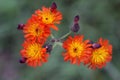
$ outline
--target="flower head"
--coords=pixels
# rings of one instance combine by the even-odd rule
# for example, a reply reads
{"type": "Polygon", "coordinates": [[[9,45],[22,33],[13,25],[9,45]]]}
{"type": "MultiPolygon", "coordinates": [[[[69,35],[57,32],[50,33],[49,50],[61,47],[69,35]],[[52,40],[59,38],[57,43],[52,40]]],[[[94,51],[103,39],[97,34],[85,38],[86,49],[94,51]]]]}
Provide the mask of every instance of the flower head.
{"type": "Polygon", "coordinates": [[[49,54],[46,53],[46,48],[42,48],[42,45],[36,42],[29,42],[25,41],[23,45],[23,48],[25,49],[21,50],[21,53],[22,57],[26,58],[26,63],[30,66],[36,67],[37,66],[41,66],[42,63],[47,62],[47,57],[48,59],[49,54]]]}
{"type": "Polygon", "coordinates": [[[44,42],[46,39],[50,34],[50,28],[45,26],[45,25],[40,24],[40,22],[37,16],[36,15],[32,15],[32,16],[25,25],[24,29],[23,27],[23,31],[25,34],[25,38],[28,40],[32,41],[36,41],[36,40],[41,43],[45,43],[44,42]]]}
{"type": "Polygon", "coordinates": [[[83,36],[81,35],[77,35],[74,37],[69,36],[67,40],[63,42],[63,48],[66,50],[63,54],[65,62],[66,61],[70,60],[72,64],[78,63],[78,64],[82,63],[80,62],[87,63],[89,59],[90,54],[91,56],[91,50],[93,49],[90,48],[91,44],[86,44],[90,41],[88,40],[83,41],[83,36]]]}
{"type": "Polygon", "coordinates": [[[112,45],[109,44],[108,40],[103,40],[101,37],[98,42],[97,41],[96,45],[93,45],[93,48],[94,48],[92,52],[92,57],[91,55],[90,63],[89,67],[93,69],[97,68],[101,68],[105,66],[107,62],[111,61],[112,57],[111,54],[112,56],[112,45]],[[98,43],[100,47],[94,47],[94,46],[98,46],[98,43]]]}
{"type": "Polygon", "coordinates": [[[41,23],[47,25],[47,26],[52,28],[56,30],[58,30],[58,28],[54,25],[56,24],[60,24],[60,20],[62,19],[62,14],[56,9],[53,11],[51,11],[51,8],[42,7],[42,10],[37,10],[35,13],[39,18],[41,21],[41,23]]]}

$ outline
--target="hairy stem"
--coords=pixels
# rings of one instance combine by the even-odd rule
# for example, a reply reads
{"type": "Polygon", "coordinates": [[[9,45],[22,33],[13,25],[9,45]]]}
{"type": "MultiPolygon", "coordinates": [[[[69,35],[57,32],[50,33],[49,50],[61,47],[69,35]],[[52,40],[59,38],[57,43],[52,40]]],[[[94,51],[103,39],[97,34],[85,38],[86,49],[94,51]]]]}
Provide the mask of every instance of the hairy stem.
{"type": "Polygon", "coordinates": [[[53,34],[50,35],[53,40],[55,37],[54,38],[53,34]]]}
{"type": "Polygon", "coordinates": [[[60,39],[64,39],[65,38],[71,34],[71,31],[69,31],[69,32],[62,36],[60,39]]]}

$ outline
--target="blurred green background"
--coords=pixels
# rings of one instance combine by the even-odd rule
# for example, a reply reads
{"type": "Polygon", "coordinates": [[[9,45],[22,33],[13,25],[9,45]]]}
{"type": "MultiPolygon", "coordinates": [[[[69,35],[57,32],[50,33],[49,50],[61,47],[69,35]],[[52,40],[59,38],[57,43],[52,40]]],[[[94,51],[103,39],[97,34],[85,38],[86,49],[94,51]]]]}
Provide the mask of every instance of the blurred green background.
{"type": "Polygon", "coordinates": [[[120,80],[120,50],[120,0],[0,0],[0,80],[120,80]],[[21,64],[19,63],[20,55],[20,51],[22,48],[21,44],[22,44],[24,40],[22,31],[18,31],[16,26],[20,23],[26,23],[27,19],[33,14],[35,10],[40,8],[40,10],[42,6],[47,6],[47,7],[51,6],[52,2],[56,2],[59,10],[61,11],[63,15],[63,19],[60,25],[58,25],[59,29],[59,31],[58,32],[54,31],[52,32],[56,38],[58,38],[67,33],[70,29],[73,23],[73,19],[75,15],[80,15],[80,22],[79,20],[80,25],[80,29],[79,34],[84,34],[85,38],[86,39],[90,39],[94,41],[97,41],[99,37],[104,37],[102,38],[108,39],[113,46],[113,58],[110,64],[109,64],[104,68],[100,70],[96,69],[97,70],[93,70],[89,69],[81,64],[80,66],[74,65],[72,65],[68,62],[64,62],[62,57],[61,54],[63,50],[60,46],[55,47],[51,53],[51,56],[49,57],[49,61],[41,66],[42,67],[32,68],[30,67],[25,64],[21,64]]]}

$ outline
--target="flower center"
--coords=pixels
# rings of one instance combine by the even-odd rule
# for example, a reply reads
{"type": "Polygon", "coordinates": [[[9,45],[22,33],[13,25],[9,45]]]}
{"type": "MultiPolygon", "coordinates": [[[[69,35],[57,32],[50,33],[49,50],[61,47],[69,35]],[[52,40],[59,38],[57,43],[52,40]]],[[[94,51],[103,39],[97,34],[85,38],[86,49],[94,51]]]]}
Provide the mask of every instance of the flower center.
{"type": "Polygon", "coordinates": [[[74,43],[70,44],[70,49],[69,47],[70,52],[69,52],[71,56],[75,57],[76,56],[80,56],[81,55],[84,48],[83,49],[83,45],[78,42],[72,42],[74,43]]]}
{"type": "Polygon", "coordinates": [[[28,57],[33,58],[40,57],[41,55],[41,46],[40,48],[41,45],[37,43],[36,43],[29,45],[27,49],[27,51],[28,57]]]}
{"type": "Polygon", "coordinates": [[[38,35],[42,34],[43,30],[37,28],[35,29],[35,33],[38,37],[38,35]]]}
{"type": "Polygon", "coordinates": [[[99,63],[97,64],[104,62],[106,59],[108,55],[108,51],[107,53],[103,47],[98,49],[97,49],[93,51],[92,62],[97,63],[95,64],[99,63]]]}
{"type": "Polygon", "coordinates": [[[75,47],[73,50],[74,53],[77,53],[78,51],[77,47],[76,49],[75,47]]]}
{"type": "Polygon", "coordinates": [[[48,20],[48,18],[45,19],[48,20]]]}
{"type": "Polygon", "coordinates": [[[39,24],[35,23],[31,25],[30,26],[28,30],[28,34],[29,33],[35,36],[40,36],[43,32],[44,31],[43,28],[40,27],[39,24]]]}
{"type": "Polygon", "coordinates": [[[53,23],[54,17],[54,15],[53,14],[49,12],[50,13],[43,13],[42,17],[42,21],[46,24],[50,24],[53,23]]]}

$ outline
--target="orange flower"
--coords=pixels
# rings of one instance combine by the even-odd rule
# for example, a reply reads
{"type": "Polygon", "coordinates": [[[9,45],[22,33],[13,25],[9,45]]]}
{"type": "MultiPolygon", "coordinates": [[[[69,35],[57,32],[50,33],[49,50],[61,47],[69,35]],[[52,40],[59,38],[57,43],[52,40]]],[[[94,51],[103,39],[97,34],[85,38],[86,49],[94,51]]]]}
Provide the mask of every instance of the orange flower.
{"type": "Polygon", "coordinates": [[[49,27],[54,28],[52,29],[58,30],[58,28],[53,24],[60,24],[60,20],[62,19],[62,15],[58,10],[54,10],[52,13],[51,8],[42,7],[42,10],[36,10],[35,14],[38,16],[41,21],[41,23],[47,25],[49,27]]]}
{"type": "Polygon", "coordinates": [[[23,58],[26,58],[26,63],[30,66],[37,67],[35,66],[40,66],[43,64],[41,63],[47,62],[47,57],[48,59],[49,54],[46,53],[46,48],[42,48],[42,45],[36,42],[29,42],[25,41],[23,45],[24,48],[25,49],[21,50],[21,54],[23,58]]]}
{"type": "Polygon", "coordinates": [[[112,45],[109,44],[108,40],[103,40],[101,37],[97,43],[101,45],[100,46],[99,48],[94,48],[92,54],[89,67],[93,69],[97,68],[101,68],[105,66],[107,62],[110,62],[112,58],[111,54],[112,56],[112,45]]]}
{"type": "Polygon", "coordinates": [[[37,41],[41,43],[43,43],[50,34],[50,28],[45,26],[46,25],[41,25],[39,20],[37,16],[36,15],[32,15],[32,16],[28,21],[24,28],[23,27],[23,31],[25,34],[25,38],[28,40],[37,41]]]}
{"type": "Polygon", "coordinates": [[[87,40],[83,41],[83,34],[82,36],[80,35],[76,35],[76,36],[72,38],[70,35],[67,40],[63,42],[63,48],[66,50],[63,54],[65,62],[66,61],[70,60],[72,64],[76,64],[76,63],[80,64],[81,62],[86,63],[89,61],[89,57],[91,54],[91,50],[93,49],[90,48],[91,44],[88,44],[89,40],[87,40]]]}

